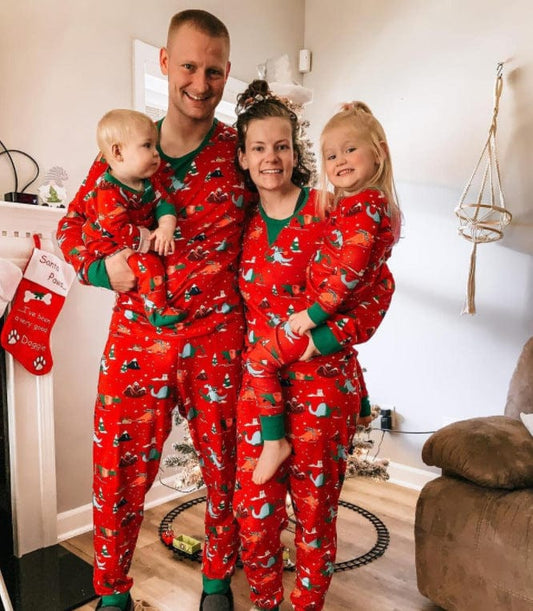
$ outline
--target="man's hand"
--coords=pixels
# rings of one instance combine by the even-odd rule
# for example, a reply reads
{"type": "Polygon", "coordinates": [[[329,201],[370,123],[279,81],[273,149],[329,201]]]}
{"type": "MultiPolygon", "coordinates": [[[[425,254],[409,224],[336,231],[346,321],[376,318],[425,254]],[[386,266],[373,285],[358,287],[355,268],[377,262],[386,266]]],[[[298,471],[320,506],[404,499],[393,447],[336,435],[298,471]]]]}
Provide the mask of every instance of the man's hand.
{"type": "Polygon", "coordinates": [[[105,265],[112,289],[119,292],[126,292],[135,288],[136,284],[136,279],[133,272],[127,263],[128,257],[133,254],[132,250],[127,248],[105,259],[105,265]]]}

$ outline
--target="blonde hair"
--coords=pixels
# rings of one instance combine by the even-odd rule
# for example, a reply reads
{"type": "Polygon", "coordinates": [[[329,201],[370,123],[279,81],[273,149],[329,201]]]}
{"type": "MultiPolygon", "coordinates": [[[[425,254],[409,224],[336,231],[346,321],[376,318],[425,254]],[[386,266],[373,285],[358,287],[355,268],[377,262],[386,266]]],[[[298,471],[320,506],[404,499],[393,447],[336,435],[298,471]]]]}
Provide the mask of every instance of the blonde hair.
{"type": "Polygon", "coordinates": [[[142,129],[147,129],[152,130],[157,139],[158,133],[156,125],[150,117],[138,111],[127,109],[115,109],[106,113],[100,120],[97,125],[96,136],[99,149],[105,156],[111,158],[110,154],[112,146],[116,144],[123,144],[129,141],[133,135],[142,129]]]}
{"type": "Polygon", "coordinates": [[[322,154],[321,174],[322,184],[322,192],[319,203],[319,211],[323,216],[326,211],[335,207],[342,194],[339,189],[334,188],[333,204],[331,194],[327,191],[328,181],[325,167],[324,144],[325,136],[329,130],[339,127],[354,131],[373,148],[378,162],[376,171],[365,186],[365,188],[375,187],[384,193],[388,201],[388,210],[391,220],[392,229],[396,242],[399,238],[401,225],[401,215],[393,177],[392,165],[386,136],[382,126],[365,103],[359,101],[355,101],[341,105],[341,110],[332,117],[323,128],[320,139],[320,143],[322,154]]]}

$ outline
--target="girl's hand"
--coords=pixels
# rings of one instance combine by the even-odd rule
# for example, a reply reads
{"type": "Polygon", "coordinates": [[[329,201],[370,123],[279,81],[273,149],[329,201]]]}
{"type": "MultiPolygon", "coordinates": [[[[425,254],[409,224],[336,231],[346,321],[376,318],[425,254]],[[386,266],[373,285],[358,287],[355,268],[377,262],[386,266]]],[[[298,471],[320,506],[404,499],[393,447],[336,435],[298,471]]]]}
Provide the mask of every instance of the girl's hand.
{"type": "Polygon", "coordinates": [[[310,334],[308,332],[307,334],[309,338],[309,342],[307,347],[305,351],[299,359],[299,361],[308,361],[312,358],[321,354],[316,347],[310,334]]]}
{"type": "Polygon", "coordinates": [[[357,426],[362,426],[366,428],[368,428],[372,422],[373,420],[373,416],[371,415],[367,415],[369,416],[358,416],[357,422],[357,426]]]}
{"type": "Polygon", "coordinates": [[[316,324],[312,321],[307,312],[307,310],[303,310],[293,314],[289,317],[288,321],[292,332],[301,336],[311,329],[315,328],[316,324]]]}

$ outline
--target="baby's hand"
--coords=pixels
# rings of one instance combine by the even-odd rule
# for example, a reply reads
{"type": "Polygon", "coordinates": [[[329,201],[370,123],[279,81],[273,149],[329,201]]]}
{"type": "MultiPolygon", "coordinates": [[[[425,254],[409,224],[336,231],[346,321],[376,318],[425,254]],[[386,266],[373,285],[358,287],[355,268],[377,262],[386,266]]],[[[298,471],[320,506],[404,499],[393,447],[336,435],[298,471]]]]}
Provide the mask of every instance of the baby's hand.
{"type": "Polygon", "coordinates": [[[156,251],[161,256],[171,254],[174,252],[174,242],[173,231],[169,231],[167,228],[159,227],[150,234],[150,238],[152,242],[152,250],[156,251]]]}
{"type": "Polygon", "coordinates": [[[312,321],[307,312],[307,310],[303,310],[293,314],[289,317],[288,321],[292,332],[297,334],[302,335],[311,329],[315,328],[316,324],[312,321]]]}

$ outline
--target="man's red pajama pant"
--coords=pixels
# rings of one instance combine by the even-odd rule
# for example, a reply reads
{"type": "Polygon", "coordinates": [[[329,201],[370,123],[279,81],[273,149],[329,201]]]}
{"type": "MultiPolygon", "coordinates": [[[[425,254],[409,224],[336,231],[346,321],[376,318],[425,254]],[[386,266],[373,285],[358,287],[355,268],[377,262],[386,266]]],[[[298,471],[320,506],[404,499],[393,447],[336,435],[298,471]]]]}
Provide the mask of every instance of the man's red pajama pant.
{"type": "Polygon", "coordinates": [[[237,533],[232,511],[232,500],[235,472],[235,405],[241,374],[240,353],[243,335],[242,320],[235,319],[207,336],[182,338],[169,332],[160,333],[145,321],[141,323],[117,311],[113,315],[108,339],[101,362],[97,401],[95,406],[93,500],[95,565],[94,582],[96,594],[103,595],[127,591],[133,583],[128,573],[142,520],[145,496],[157,475],[164,441],[171,430],[173,408],[177,405],[187,418],[196,450],[199,454],[208,497],[205,520],[206,536],[203,560],[203,574],[212,579],[223,579],[232,574],[238,547],[237,533]]]}

